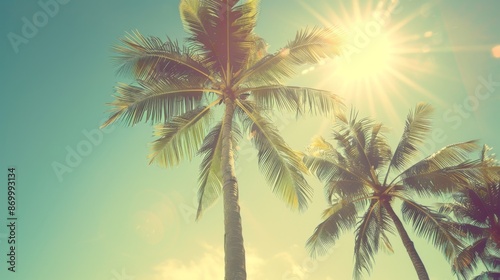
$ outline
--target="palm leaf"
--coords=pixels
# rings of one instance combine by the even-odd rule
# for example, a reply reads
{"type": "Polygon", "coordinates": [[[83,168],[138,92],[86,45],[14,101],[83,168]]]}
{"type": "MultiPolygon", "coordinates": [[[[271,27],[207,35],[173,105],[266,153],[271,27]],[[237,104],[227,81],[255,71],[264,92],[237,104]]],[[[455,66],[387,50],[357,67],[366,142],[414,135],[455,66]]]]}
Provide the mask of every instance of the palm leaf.
{"type": "Polygon", "coordinates": [[[377,218],[377,212],[380,207],[380,204],[378,200],[372,200],[371,204],[361,219],[361,221],[355,231],[355,237],[354,258],[355,256],[354,275],[354,279],[361,279],[363,271],[370,273],[374,259],[374,255],[378,252],[379,247],[380,233],[379,221],[377,218]]]}
{"type": "Polygon", "coordinates": [[[403,219],[407,222],[411,223],[416,233],[430,241],[436,248],[440,249],[449,261],[456,253],[458,248],[461,244],[454,234],[455,230],[449,222],[446,216],[434,211],[429,208],[401,196],[397,196],[403,200],[401,208],[403,219]]]}
{"type": "Polygon", "coordinates": [[[135,79],[154,79],[183,80],[199,83],[212,78],[209,71],[199,60],[199,59],[191,49],[185,47],[181,48],[178,43],[169,39],[164,42],[157,37],[146,37],[137,31],[134,31],[121,39],[122,44],[114,47],[114,51],[119,55],[114,58],[118,66],[118,72],[125,74],[131,73],[135,79]]]}
{"type": "Polygon", "coordinates": [[[408,164],[411,158],[417,154],[419,145],[423,143],[430,129],[431,119],[430,121],[430,116],[433,110],[431,106],[423,103],[418,103],[415,110],[410,112],[407,118],[403,134],[390,162],[386,177],[384,181],[384,186],[386,183],[388,174],[389,174],[391,167],[395,167],[396,169],[401,170],[408,164]]]}
{"type": "Polygon", "coordinates": [[[352,229],[356,226],[357,216],[357,210],[355,204],[343,201],[339,201],[324,211],[323,216],[325,220],[316,227],[312,236],[308,240],[306,245],[312,257],[316,257],[325,254],[331,246],[333,246],[340,236],[342,234],[352,229]]]}
{"type": "Polygon", "coordinates": [[[374,123],[368,118],[357,119],[357,112],[352,109],[349,120],[341,120],[335,124],[334,138],[337,140],[337,145],[344,150],[345,158],[347,158],[351,165],[355,168],[374,184],[379,184],[374,169],[367,152],[367,144],[370,140],[371,131],[374,123]]]}
{"type": "Polygon", "coordinates": [[[500,272],[496,272],[488,271],[487,272],[483,272],[479,275],[478,275],[471,279],[472,280],[495,280],[500,279],[500,272]]]}
{"type": "Polygon", "coordinates": [[[453,262],[452,268],[455,273],[465,278],[473,271],[475,270],[480,262],[481,256],[484,256],[485,251],[487,243],[487,238],[483,238],[478,240],[477,240],[472,244],[461,251],[456,257],[453,262]]]}
{"type": "Polygon", "coordinates": [[[194,1],[185,0],[181,2],[180,9],[185,28],[193,35],[188,39],[199,52],[203,54],[205,64],[209,65],[214,72],[220,73],[224,76],[226,81],[231,80],[232,73],[237,71],[248,61],[248,57],[255,43],[253,34],[253,30],[256,24],[258,1],[250,0],[238,4],[239,1],[229,0],[216,0],[194,1]]]}
{"type": "Polygon", "coordinates": [[[484,174],[489,174],[492,180],[497,179],[498,181],[500,167],[487,166],[482,162],[478,160],[473,161],[466,161],[460,164],[453,166],[440,169],[420,167],[402,173],[401,180],[405,187],[422,195],[429,195],[444,194],[465,187],[467,187],[471,180],[484,180],[484,174]]]}
{"type": "MultiPolygon", "coordinates": [[[[222,190],[222,182],[223,180],[221,166],[222,136],[222,122],[221,122],[213,128],[206,136],[201,147],[197,153],[201,155],[205,154],[200,166],[199,186],[198,195],[198,207],[196,219],[200,218],[204,210],[210,207],[217,199],[220,195],[222,190]]],[[[233,146],[234,148],[241,137],[241,133],[234,122],[231,133],[232,135],[233,146]]]]}
{"type": "Polygon", "coordinates": [[[371,135],[367,144],[366,153],[369,161],[375,170],[384,167],[388,162],[391,157],[391,149],[388,143],[386,138],[382,134],[384,127],[379,123],[372,125],[371,135]]]}
{"type": "Polygon", "coordinates": [[[252,142],[258,151],[258,160],[259,166],[265,177],[272,187],[272,191],[279,196],[293,209],[303,210],[307,205],[312,195],[312,189],[304,178],[303,174],[308,172],[299,155],[290,148],[279,134],[275,126],[254,109],[250,109],[249,103],[243,104],[237,100],[236,105],[245,112],[247,117],[244,123],[251,133],[252,137],[252,142]]]}
{"type": "Polygon", "coordinates": [[[155,136],[160,137],[152,143],[151,148],[152,152],[149,157],[150,163],[155,162],[164,167],[170,167],[176,165],[183,159],[192,159],[202,144],[208,126],[211,120],[211,112],[210,108],[215,104],[215,102],[208,106],[204,106],[174,118],[170,121],[162,125],[158,125],[155,129],[155,136]]]}
{"type": "Polygon", "coordinates": [[[257,106],[267,109],[276,109],[285,111],[294,112],[301,115],[307,113],[314,115],[329,115],[338,116],[343,106],[341,99],[337,96],[328,91],[314,89],[310,88],[287,86],[277,84],[279,85],[274,85],[251,88],[243,88],[238,92],[245,93],[250,93],[254,100],[257,106]]]}
{"type": "Polygon", "coordinates": [[[262,85],[279,84],[283,78],[289,78],[295,74],[298,67],[307,64],[315,64],[325,59],[334,57],[339,54],[342,40],[339,31],[333,28],[315,28],[311,29],[306,29],[298,32],[294,40],[290,41],[285,47],[274,54],[265,57],[248,70],[243,72],[236,82],[237,85],[254,80],[263,81],[262,85]]]}
{"type": "Polygon", "coordinates": [[[207,89],[191,86],[179,81],[175,82],[167,82],[159,80],[154,82],[140,81],[138,86],[125,84],[119,84],[116,88],[115,100],[107,105],[112,106],[110,118],[101,126],[104,127],[120,119],[126,124],[131,126],[140,122],[144,119],[147,122],[156,123],[169,121],[172,117],[183,114],[200,106],[200,102],[204,93],[207,89]]]}
{"type": "Polygon", "coordinates": [[[347,166],[338,162],[324,158],[312,156],[305,156],[303,160],[308,169],[320,179],[325,185],[325,193],[327,198],[331,199],[334,194],[337,194],[343,197],[350,195],[366,193],[366,186],[370,186],[371,183],[362,175],[352,170],[347,166]]]}

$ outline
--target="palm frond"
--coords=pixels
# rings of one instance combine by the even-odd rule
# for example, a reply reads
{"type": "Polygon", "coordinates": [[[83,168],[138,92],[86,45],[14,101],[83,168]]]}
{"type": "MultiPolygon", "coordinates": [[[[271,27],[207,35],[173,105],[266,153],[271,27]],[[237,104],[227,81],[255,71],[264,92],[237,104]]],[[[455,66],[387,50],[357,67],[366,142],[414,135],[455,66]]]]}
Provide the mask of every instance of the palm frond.
{"type": "Polygon", "coordinates": [[[130,32],[121,40],[122,44],[114,47],[113,49],[118,55],[114,58],[118,66],[118,72],[124,74],[131,74],[136,79],[146,80],[150,79],[183,80],[191,82],[203,83],[204,81],[213,80],[208,69],[202,63],[197,55],[189,48],[185,47],[181,48],[178,43],[168,38],[165,42],[155,36],[146,37],[137,31],[130,32]]]}
{"type": "Polygon", "coordinates": [[[437,248],[442,251],[446,258],[449,260],[454,257],[461,243],[453,234],[456,230],[449,222],[447,217],[427,207],[400,196],[398,197],[403,200],[401,208],[403,219],[407,222],[411,223],[416,233],[428,240],[437,248]]]}
{"type": "Polygon", "coordinates": [[[385,130],[382,124],[378,123],[372,125],[372,129],[367,146],[366,153],[370,163],[373,167],[373,169],[377,170],[384,167],[389,161],[392,155],[391,150],[386,138],[382,134],[385,130]]]}
{"type": "Polygon", "coordinates": [[[115,100],[107,105],[112,106],[110,118],[101,126],[105,127],[119,119],[123,121],[126,125],[132,126],[140,122],[144,119],[147,122],[156,123],[169,121],[172,117],[180,115],[192,110],[200,106],[203,94],[209,90],[203,88],[190,85],[180,81],[174,82],[167,82],[159,80],[154,82],[148,81],[139,81],[139,85],[119,84],[116,88],[115,100]]]}
{"type": "Polygon", "coordinates": [[[495,280],[500,279],[500,272],[485,271],[487,272],[482,272],[482,273],[472,278],[471,280],[495,280]]]}
{"type": "Polygon", "coordinates": [[[258,1],[254,0],[249,0],[239,4],[239,1],[229,0],[220,1],[216,0],[195,1],[189,0],[182,0],[180,7],[183,22],[185,27],[192,35],[189,40],[198,51],[203,54],[205,64],[209,65],[211,69],[215,72],[221,73],[226,79],[230,79],[233,73],[238,71],[247,62],[250,52],[254,47],[255,42],[253,34],[253,30],[256,24],[258,1]]]}
{"type": "Polygon", "coordinates": [[[305,164],[313,174],[315,174],[325,185],[325,193],[327,198],[331,199],[334,194],[336,194],[342,197],[359,194],[367,192],[366,187],[372,185],[363,175],[353,171],[350,167],[332,160],[324,158],[312,156],[304,156],[303,160],[305,164]]]}
{"type": "Polygon", "coordinates": [[[350,165],[354,167],[374,184],[379,184],[374,169],[367,152],[367,144],[370,140],[371,132],[374,122],[367,118],[358,119],[356,110],[351,110],[350,118],[347,120],[341,120],[335,124],[334,138],[337,142],[338,147],[343,150],[345,157],[350,163],[350,165]]]}
{"type": "MultiPolygon", "coordinates": [[[[204,210],[210,207],[215,202],[222,192],[222,182],[223,180],[221,166],[222,136],[222,122],[213,127],[211,131],[206,136],[203,141],[202,145],[197,154],[204,155],[203,159],[200,165],[200,170],[198,196],[198,207],[196,219],[200,218],[204,210]]],[[[231,132],[232,136],[233,146],[234,148],[241,137],[241,133],[238,127],[234,124],[233,128],[231,132]]]]}
{"type": "Polygon", "coordinates": [[[312,189],[302,175],[308,171],[298,154],[294,151],[286,144],[274,125],[256,111],[248,108],[249,103],[243,104],[236,99],[236,105],[246,113],[247,118],[244,123],[251,133],[252,137],[252,142],[258,151],[258,160],[259,166],[265,177],[272,187],[272,191],[284,200],[287,205],[294,209],[304,210],[307,205],[312,195],[312,189]]]}
{"type": "Polygon", "coordinates": [[[487,243],[487,238],[483,238],[478,240],[477,240],[472,244],[470,246],[466,247],[458,254],[454,260],[452,265],[452,269],[455,274],[459,275],[464,278],[471,274],[478,266],[481,261],[481,257],[484,256],[487,243]]]}
{"type": "Polygon", "coordinates": [[[498,180],[499,176],[500,167],[491,166],[487,166],[482,162],[478,160],[469,161],[469,160],[457,165],[440,169],[423,165],[412,168],[401,174],[401,181],[408,190],[414,191],[420,195],[437,195],[448,193],[464,187],[467,187],[472,180],[484,180],[484,175],[487,174],[493,180],[498,180]]]}
{"type": "Polygon", "coordinates": [[[262,81],[262,85],[279,84],[283,78],[289,78],[297,72],[298,67],[307,64],[315,64],[325,59],[337,56],[340,52],[342,40],[339,30],[334,28],[314,28],[302,30],[298,32],[294,40],[290,41],[285,47],[274,54],[265,57],[248,70],[243,72],[236,82],[236,86],[251,80],[258,80],[262,81]]]}
{"type": "Polygon", "coordinates": [[[251,88],[243,88],[239,91],[242,93],[249,93],[259,107],[267,109],[274,109],[293,112],[299,115],[306,113],[314,115],[325,115],[338,116],[344,106],[340,98],[340,97],[328,91],[302,87],[286,86],[278,84],[274,85],[251,88]]]}
{"type": "Polygon", "coordinates": [[[155,136],[160,137],[152,143],[151,147],[152,153],[149,155],[150,163],[157,162],[160,166],[169,167],[176,165],[183,159],[192,159],[200,147],[202,143],[211,120],[211,112],[210,108],[215,104],[215,102],[210,105],[201,107],[174,118],[170,121],[164,124],[156,126],[155,131],[155,136]]]}
{"type": "Polygon", "coordinates": [[[427,135],[430,130],[431,121],[430,116],[433,110],[431,106],[420,102],[415,108],[416,109],[408,114],[403,134],[390,162],[386,177],[383,184],[385,185],[391,167],[395,167],[396,169],[401,170],[408,164],[412,157],[416,155],[418,151],[418,146],[424,142],[427,135]]]}
{"type": "Polygon", "coordinates": [[[363,272],[370,273],[373,263],[375,254],[377,253],[379,248],[380,234],[379,220],[378,219],[377,213],[380,207],[380,204],[378,200],[373,200],[360,221],[355,231],[355,239],[354,256],[355,260],[354,271],[354,279],[361,279],[363,272]]]}
{"type": "Polygon", "coordinates": [[[339,201],[324,211],[323,216],[325,220],[316,227],[312,236],[308,240],[306,245],[312,257],[316,257],[320,255],[324,255],[335,243],[340,236],[342,234],[352,229],[356,226],[357,216],[357,210],[355,204],[344,201],[339,201]]]}

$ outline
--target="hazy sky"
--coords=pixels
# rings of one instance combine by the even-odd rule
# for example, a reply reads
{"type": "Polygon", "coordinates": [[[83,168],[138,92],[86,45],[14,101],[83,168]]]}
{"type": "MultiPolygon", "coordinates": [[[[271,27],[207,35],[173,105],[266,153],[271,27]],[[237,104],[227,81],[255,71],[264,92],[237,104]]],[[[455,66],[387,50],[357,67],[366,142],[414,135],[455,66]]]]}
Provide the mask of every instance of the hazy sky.
{"type": "MultiPolygon", "coordinates": [[[[147,163],[148,144],[152,139],[152,127],[143,123],[132,128],[115,125],[102,132],[97,129],[107,115],[105,103],[112,101],[113,86],[125,78],[117,76],[111,60],[111,48],[126,32],[137,29],[146,35],[169,36],[182,41],[186,37],[178,13],[178,0],[117,1],[48,0],[32,1],[3,0],[0,5],[2,97],[0,112],[2,140],[0,159],[2,168],[13,166],[17,168],[17,273],[7,272],[6,189],[0,196],[0,275],[1,279],[28,280],[154,280],[223,279],[223,218],[221,200],[207,211],[199,222],[194,222],[194,215],[199,158],[168,170],[147,163]]],[[[456,0],[422,1],[401,0],[398,6],[391,6],[390,1],[361,0],[357,1],[332,0],[299,1],[295,0],[262,0],[257,32],[269,42],[269,51],[274,52],[293,38],[297,30],[307,26],[337,24],[354,36],[350,56],[313,67],[305,67],[300,75],[288,83],[332,90],[344,98],[347,105],[356,107],[362,116],[371,116],[389,126],[391,143],[397,143],[408,111],[420,101],[431,103],[436,109],[434,126],[436,131],[422,149],[425,154],[450,143],[476,139],[500,150],[500,139],[497,113],[500,103],[500,59],[495,59],[491,49],[500,44],[500,2],[494,0],[460,1],[456,0]]],[[[240,145],[240,156],[237,162],[241,209],[249,280],[351,279],[353,264],[353,233],[345,234],[328,256],[315,261],[309,260],[304,244],[320,220],[321,211],[326,207],[321,184],[313,177],[308,178],[315,190],[314,201],[305,213],[290,212],[272,193],[258,171],[255,153],[246,139],[240,145]]],[[[319,134],[329,137],[332,121],[319,118],[295,119],[286,115],[275,119],[285,138],[295,149],[304,150],[313,135],[319,134]]],[[[372,274],[365,279],[418,279],[398,236],[391,236],[395,254],[379,252],[372,274]]],[[[432,280],[454,279],[444,257],[424,240],[411,234],[432,280]]]]}

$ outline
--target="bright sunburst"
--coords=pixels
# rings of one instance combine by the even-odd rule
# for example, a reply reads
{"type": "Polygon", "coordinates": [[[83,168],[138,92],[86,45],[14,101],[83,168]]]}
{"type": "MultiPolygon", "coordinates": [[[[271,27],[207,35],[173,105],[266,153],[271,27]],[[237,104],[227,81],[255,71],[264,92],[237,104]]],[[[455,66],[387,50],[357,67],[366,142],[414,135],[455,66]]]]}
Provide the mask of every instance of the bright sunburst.
{"type": "MultiPolygon", "coordinates": [[[[443,102],[414,80],[416,75],[438,75],[435,65],[431,60],[420,59],[431,51],[421,42],[436,40],[434,32],[425,29],[411,35],[405,34],[403,28],[418,19],[430,6],[409,13],[411,7],[401,7],[396,0],[375,1],[371,0],[363,1],[363,6],[359,0],[354,0],[349,10],[342,2],[337,8],[329,6],[326,18],[310,7],[305,5],[306,9],[322,21],[324,25],[336,25],[341,27],[348,36],[346,48],[342,56],[335,60],[324,65],[322,71],[324,78],[318,87],[327,87],[335,82],[335,89],[350,103],[358,104],[363,103],[369,105],[370,115],[375,116],[375,104],[384,106],[384,111],[397,120],[399,115],[394,108],[395,104],[406,107],[412,106],[404,97],[403,87],[407,87],[438,103],[443,102]],[[404,18],[396,21],[394,19],[401,11],[408,15],[404,18]]],[[[304,73],[308,72],[314,69],[307,69],[304,73]]]]}

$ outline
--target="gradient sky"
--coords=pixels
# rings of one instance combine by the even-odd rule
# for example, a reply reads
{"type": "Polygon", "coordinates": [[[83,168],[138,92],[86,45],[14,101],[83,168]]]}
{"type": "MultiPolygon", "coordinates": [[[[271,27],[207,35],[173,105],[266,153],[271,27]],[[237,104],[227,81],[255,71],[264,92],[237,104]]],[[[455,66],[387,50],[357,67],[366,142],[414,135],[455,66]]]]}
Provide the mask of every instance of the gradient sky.
{"type": "MultiPolygon", "coordinates": [[[[107,115],[105,103],[112,101],[113,86],[121,80],[111,61],[111,48],[125,32],[137,29],[146,35],[169,36],[182,41],[186,37],[178,13],[178,1],[170,0],[59,1],[58,10],[17,48],[10,42],[11,32],[21,36],[25,18],[30,21],[43,10],[38,1],[5,0],[0,3],[2,98],[0,113],[2,140],[0,158],[1,168],[16,167],[18,188],[17,273],[8,272],[6,262],[6,189],[2,188],[0,198],[0,278],[18,280],[154,280],[223,279],[223,221],[221,200],[208,210],[199,222],[194,222],[194,206],[199,158],[167,170],[147,165],[148,144],[152,139],[152,128],[145,124],[131,128],[115,125],[102,132],[97,129],[107,115]],[[68,166],[63,174],[54,171],[54,166],[68,166]]],[[[370,116],[385,123],[390,129],[389,137],[393,145],[399,139],[407,112],[419,102],[430,102],[436,109],[434,126],[438,133],[421,149],[425,154],[450,143],[475,139],[500,150],[500,139],[497,113],[500,103],[500,85],[495,84],[486,92],[483,80],[500,81],[500,60],[494,57],[491,49],[500,44],[500,3],[496,0],[460,1],[456,0],[422,1],[401,0],[399,6],[388,14],[380,30],[370,36],[366,47],[357,48],[349,60],[339,59],[311,68],[307,67],[289,84],[317,87],[334,91],[359,110],[362,116],[370,116]],[[483,98],[479,100],[474,95],[479,86],[483,98]]],[[[255,153],[245,139],[242,143],[237,167],[249,280],[351,279],[353,264],[353,234],[345,234],[329,255],[315,261],[309,260],[304,244],[320,220],[320,213],[326,206],[321,184],[312,177],[308,178],[315,190],[314,201],[305,213],[290,212],[271,192],[258,171],[255,153]]],[[[354,34],[374,21],[378,1],[368,0],[351,1],[337,0],[300,1],[295,0],[262,0],[257,33],[269,42],[269,51],[275,51],[292,39],[298,29],[307,26],[337,24],[354,34]]],[[[297,121],[289,116],[281,116],[276,121],[287,141],[297,150],[304,150],[313,135],[329,136],[332,121],[320,118],[308,118],[297,121]]],[[[395,253],[378,253],[372,274],[365,279],[418,279],[398,236],[392,236],[395,253]]],[[[433,280],[453,279],[449,266],[440,253],[421,238],[414,237],[415,244],[433,280]]],[[[391,11],[389,1],[382,1],[381,11],[391,11]]]]}

